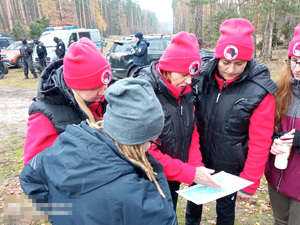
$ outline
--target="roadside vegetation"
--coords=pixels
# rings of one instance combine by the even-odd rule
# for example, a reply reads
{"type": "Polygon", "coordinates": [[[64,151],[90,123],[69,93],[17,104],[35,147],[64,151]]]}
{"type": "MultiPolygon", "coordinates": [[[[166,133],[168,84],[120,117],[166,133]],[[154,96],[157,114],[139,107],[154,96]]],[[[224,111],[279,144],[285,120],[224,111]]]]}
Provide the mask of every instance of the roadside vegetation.
{"type": "MultiPolygon", "coordinates": [[[[18,132],[10,136],[0,136],[0,225],[5,224],[30,224],[32,225],[51,224],[45,221],[31,222],[18,220],[12,221],[4,217],[4,197],[8,195],[13,196],[21,195],[23,193],[18,181],[18,175],[23,167],[23,149],[25,134],[25,132],[18,132]]],[[[262,178],[260,187],[254,196],[252,201],[249,203],[238,202],[236,206],[236,220],[235,225],[269,225],[273,224],[272,212],[269,203],[269,199],[267,189],[267,183],[264,177],[262,178]]],[[[16,89],[16,95],[22,95],[22,91],[30,89],[34,95],[38,84],[38,79],[33,79],[23,80],[23,69],[10,68],[9,72],[4,79],[0,80],[0,94],[1,90],[12,89],[16,89]]],[[[277,82],[279,74],[284,62],[287,52],[286,50],[275,50],[273,52],[273,60],[268,62],[260,62],[265,64],[270,68],[272,79],[277,82]]],[[[204,205],[202,220],[201,224],[205,225],[216,224],[215,201],[204,205]]],[[[186,200],[179,196],[179,198],[177,209],[178,220],[180,225],[184,225],[184,220],[186,200]]],[[[0,134],[14,128],[7,124],[3,123],[0,127],[0,134]]],[[[107,39],[108,44],[104,51],[104,55],[112,45],[112,40],[119,38],[115,36],[107,39]]],[[[20,126],[26,126],[26,122],[25,124],[20,124],[20,126]]],[[[183,188],[187,185],[183,185],[181,187],[183,188]]]]}

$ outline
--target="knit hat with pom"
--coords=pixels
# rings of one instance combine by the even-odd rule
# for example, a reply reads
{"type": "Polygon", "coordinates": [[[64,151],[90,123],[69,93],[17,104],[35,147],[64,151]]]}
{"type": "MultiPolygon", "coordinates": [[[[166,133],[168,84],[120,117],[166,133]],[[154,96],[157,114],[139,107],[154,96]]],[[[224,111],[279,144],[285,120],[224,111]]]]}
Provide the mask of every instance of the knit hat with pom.
{"type": "Polygon", "coordinates": [[[162,55],[159,61],[159,69],[170,72],[184,73],[187,74],[194,75],[198,74],[200,69],[201,63],[201,59],[199,51],[199,47],[197,39],[195,35],[190,33],[184,32],[180,32],[172,38],[171,42],[165,50],[162,55]]]}
{"type": "Polygon", "coordinates": [[[97,88],[103,85],[109,84],[112,78],[111,68],[109,64],[98,48],[89,38],[83,37],[78,41],[71,44],[63,59],[63,76],[66,83],[71,89],[80,90],[87,90],[97,88]]]}
{"type": "Polygon", "coordinates": [[[294,36],[292,40],[289,44],[289,50],[288,55],[289,57],[292,56],[300,57],[300,24],[298,24],[295,29],[294,36]]]}
{"type": "Polygon", "coordinates": [[[242,60],[251,61],[254,50],[253,47],[254,46],[253,41],[251,34],[255,30],[251,22],[246,19],[240,18],[233,18],[223,22],[220,26],[221,37],[220,36],[215,49],[215,58],[224,58],[228,60],[242,60]]]}

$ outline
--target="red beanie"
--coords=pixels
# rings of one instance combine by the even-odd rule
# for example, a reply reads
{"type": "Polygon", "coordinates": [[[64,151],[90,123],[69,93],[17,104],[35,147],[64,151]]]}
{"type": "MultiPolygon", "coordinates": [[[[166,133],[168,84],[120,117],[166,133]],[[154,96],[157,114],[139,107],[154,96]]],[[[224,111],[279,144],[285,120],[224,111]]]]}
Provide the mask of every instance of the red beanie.
{"type": "Polygon", "coordinates": [[[159,61],[159,68],[164,71],[182,73],[193,75],[198,74],[200,69],[201,63],[201,59],[199,51],[199,47],[196,36],[190,33],[184,32],[180,32],[172,38],[171,42],[165,50],[162,55],[159,61]]]}
{"type": "Polygon", "coordinates": [[[298,24],[295,29],[294,36],[292,40],[289,44],[289,50],[288,55],[289,57],[292,56],[300,57],[300,24],[298,24]]]}
{"type": "Polygon", "coordinates": [[[221,35],[219,38],[217,45],[215,49],[215,58],[224,58],[228,60],[243,60],[250,61],[254,52],[253,47],[253,40],[251,34],[255,30],[253,26],[248,20],[241,18],[233,18],[223,22],[220,26],[221,35]]]}
{"type": "Polygon", "coordinates": [[[63,76],[66,83],[71,89],[80,90],[85,90],[97,88],[103,85],[109,84],[112,78],[111,68],[109,64],[98,48],[89,38],[83,37],[78,41],[71,44],[69,48],[64,57],[63,64],[63,76]]]}

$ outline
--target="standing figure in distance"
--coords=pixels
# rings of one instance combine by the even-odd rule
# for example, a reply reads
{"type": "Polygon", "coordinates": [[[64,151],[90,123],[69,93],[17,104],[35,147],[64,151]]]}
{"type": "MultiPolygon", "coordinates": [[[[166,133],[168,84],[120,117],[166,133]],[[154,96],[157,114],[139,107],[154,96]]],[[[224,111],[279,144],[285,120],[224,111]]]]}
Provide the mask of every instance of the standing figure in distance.
{"type": "MultiPolygon", "coordinates": [[[[4,72],[3,63],[1,54],[0,55],[0,79],[3,79],[5,75],[4,72]]],[[[0,54],[1,52],[1,50],[0,48],[0,54]]]]}
{"type": "MultiPolygon", "coordinates": [[[[213,169],[217,172],[224,171],[255,183],[246,188],[217,200],[216,210],[217,214],[217,225],[233,225],[235,220],[235,205],[236,199],[249,202],[259,186],[265,167],[272,141],[274,126],[275,101],[273,96],[277,89],[276,84],[271,80],[269,69],[264,65],[257,62],[252,58],[253,52],[253,40],[250,34],[254,32],[254,27],[248,20],[241,18],[233,18],[223,22],[220,26],[221,35],[216,46],[214,59],[201,68],[200,74],[194,78],[192,86],[196,98],[195,107],[197,126],[200,136],[200,148],[205,166],[213,169]]],[[[186,225],[199,225],[201,219],[202,205],[197,205],[189,201],[186,210],[186,225]]]]}
{"type": "Polygon", "coordinates": [[[36,50],[39,60],[39,64],[40,72],[42,72],[46,66],[46,60],[47,52],[46,48],[43,43],[39,41],[36,39],[33,40],[34,44],[36,44],[36,50]]]}
{"type": "Polygon", "coordinates": [[[139,79],[144,79],[150,82],[163,108],[165,117],[164,128],[156,141],[159,144],[150,146],[149,153],[161,163],[167,178],[173,201],[174,209],[176,211],[178,196],[176,192],[180,187],[180,183],[185,183],[190,185],[194,182],[214,187],[220,189],[220,185],[215,181],[211,175],[214,171],[204,167],[200,150],[199,149],[199,135],[197,131],[194,119],[194,111],[192,90],[190,86],[193,76],[199,73],[201,61],[197,40],[195,35],[185,32],[180,32],[174,36],[158,62],[152,62],[150,66],[141,68],[136,71],[135,76],[139,79]]]}
{"type": "Polygon", "coordinates": [[[162,108],[151,86],[147,81],[129,78],[118,81],[107,89],[105,96],[107,100],[107,110],[102,121],[96,123],[83,121],[80,125],[68,125],[64,133],[59,136],[52,146],[35,156],[24,168],[19,177],[21,185],[25,193],[40,202],[44,203],[42,199],[47,199],[55,212],[51,211],[51,207],[39,207],[48,210],[49,220],[58,225],[72,224],[77,225],[117,225],[121,224],[128,225],[177,225],[177,218],[172,206],[171,198],[162,166],[147,151],[151,144],[152,140],[159,136],[163,128],[164,116],[162,108]],[[63,205],[60,209],[58,205],[63,205]]]}
{"type": "Polygon", "coordinates": [[[141,32],[137,32],[135,35],[136,40],[137,42],[136,46],[132,48],[133,60],[133,64],[137,66],[137,68],[147,65],[148,53],[148,46],[150,45],[148,41],[144,38],[142,33],[141,32]]]}
{"type": "Polygon", "coordinates": [[[63,41],[57,37],[53,37],[55,38],[53,39],[56,44],[57,44],[56,47],[55,52],[57,56],[57,59],[61,59],[64,58],[65,52],[65,45],[63,41]]]}
{"type": "Polygon", "coordinates": [[[55,140],[65,129],[68,124],[78,124],[83,120],[88,119],[93,122],[102,118],[105,111],[105,104],[104,93],[108,86],[112,78],[111,69],[108,63],[96,45],[89,38],[82,38],[77,42],[73,43],[68,50],[64,59],[57,60],[46,67],[40,79],[37,96],[34,100],[29,109],[28,127],[24,147],[24,165],[33,157],[37,154],[53,144],[55,140]]]}
{"type": "Polygon", "coordinates": [[[275,94],[276,107],[275,116],[275,137],[279,137],[280,131],[286,134],[278,138],[274,139],[271,149],[271,153],[267,162],[265,172],[265,176],[268,182],[270,201],[275,221],[274,225],[283,225],[281,224],[291,225],[300,223],[300,140],[300,84],[300,24],[298,24],[295,29],[294,37],[293,38],[289,45],[287,64],[282,71],[277,84],[279,89],[275,94]],[[281,146],[284,145],[291,147],[286,169],[282,170],[274,167],[275,156],[283,152],[281,146]]]}
{"type": "Polygon", "coordinates": [[[20,50],[20,54],[22,58],[23,65],[24,71],[24,79],[28,79],[28,66],[33,76],[33,78],[37,78],[37,73],[36,75],[35,69],[33,65],[32,55],[33,51],[33,50],[28,43],[26,39],[27,38],[21,38],[22,44],[20,50]]]}

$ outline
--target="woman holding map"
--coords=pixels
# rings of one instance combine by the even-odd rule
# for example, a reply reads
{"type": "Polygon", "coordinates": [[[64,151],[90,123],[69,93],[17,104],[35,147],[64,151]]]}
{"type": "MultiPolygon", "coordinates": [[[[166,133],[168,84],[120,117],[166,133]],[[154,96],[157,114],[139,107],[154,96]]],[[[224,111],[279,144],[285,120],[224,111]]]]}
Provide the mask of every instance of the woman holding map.
{"type": "MultiPolygon", "coordinates": [[[[248,20],[240,18],[233,18],[223,22],[220,26],[221,35],[216,46],[214,59],[206,64],[201,70],[199,75],[195,76],[192,86],[196,99],[196,122],[200,137],[200,148],[205,166],[213,169],[217,172],[224,171],[253,182],[253,184],[239,191],[217,200],[216,210],[217,214],[217,225],[233,225],[235,218],[235,199],[249,201],[259,186],[272,141],[273,128],[274,124],[275,102],[273,95],[277,89],[276,85],[270,78],[270,72],[266,66],[258,63],[252,58],[253,52],[253,40],[250,34],[254,32],[254,27],[248,20]]],[[[199,224],[201,220],[202,206],[188,201],[186,213],[186,224],[199,224]]]]}

